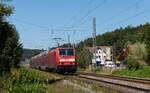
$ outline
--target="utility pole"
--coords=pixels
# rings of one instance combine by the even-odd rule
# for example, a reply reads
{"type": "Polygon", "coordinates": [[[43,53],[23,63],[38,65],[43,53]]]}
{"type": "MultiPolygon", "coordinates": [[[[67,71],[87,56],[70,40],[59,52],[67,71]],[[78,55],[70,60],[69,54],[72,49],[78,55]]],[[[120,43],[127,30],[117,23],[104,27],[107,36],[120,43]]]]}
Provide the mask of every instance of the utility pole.
{"type": "Polygon", "coordinates": [[[94,16],[93,21],[93,51],[94,49],[93,53],[92,64],[95,71],[96,67],[96,18],[94,16]]]}
{"type": "Polygon", "coordinates": [[[96,43],[96,18],[94,16],[93,21],[93,47],[95,53],[96,43]]]}

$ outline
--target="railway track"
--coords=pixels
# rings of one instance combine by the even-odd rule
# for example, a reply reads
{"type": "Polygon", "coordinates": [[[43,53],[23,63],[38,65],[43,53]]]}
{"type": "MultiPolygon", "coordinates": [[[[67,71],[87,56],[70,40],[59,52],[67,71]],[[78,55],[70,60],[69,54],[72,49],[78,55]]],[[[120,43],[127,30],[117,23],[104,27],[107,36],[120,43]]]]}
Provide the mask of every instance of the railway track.
{"type": "Polygon", "coordinates": [[[91,82],[97,83],[109,88],[114,89],[122,93],[150,93],[150,79],[148,79],[135,78],[127,77],[116,76],[108,75],[100,74],[90,73],[82,72],[78,72],[74,75],[77,77],[85,81],[86,82],[90,83],[91,82]]]}

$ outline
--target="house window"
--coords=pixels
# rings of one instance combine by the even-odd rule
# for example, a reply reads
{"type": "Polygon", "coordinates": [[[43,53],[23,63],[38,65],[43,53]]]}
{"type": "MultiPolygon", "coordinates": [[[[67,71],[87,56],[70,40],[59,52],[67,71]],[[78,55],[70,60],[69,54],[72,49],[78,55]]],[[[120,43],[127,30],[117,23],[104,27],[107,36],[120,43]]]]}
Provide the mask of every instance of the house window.
{"type": "Polygon", "coordinates": [[[101,56],[98,57],[101,58],[101,56]]]}

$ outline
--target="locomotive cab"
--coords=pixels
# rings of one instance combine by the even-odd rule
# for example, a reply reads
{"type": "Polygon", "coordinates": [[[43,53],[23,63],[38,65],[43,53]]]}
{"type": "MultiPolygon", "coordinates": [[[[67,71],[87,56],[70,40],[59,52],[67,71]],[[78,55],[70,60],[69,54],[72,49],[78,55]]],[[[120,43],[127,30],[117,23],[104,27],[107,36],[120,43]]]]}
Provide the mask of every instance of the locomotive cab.
{"type": "Polygon", "coordinates": [[[76,59],[75,56],[76,58],[75,54],[75,50],[72,48],[59,48],[58,55],[58,67],[57,65],[58,70],[62,72],[62,73],[65,72],[71,73],[69,72],[73,73],[76,72],[77,66],[76,67],[77,63],[75,59],[76,59]]]}

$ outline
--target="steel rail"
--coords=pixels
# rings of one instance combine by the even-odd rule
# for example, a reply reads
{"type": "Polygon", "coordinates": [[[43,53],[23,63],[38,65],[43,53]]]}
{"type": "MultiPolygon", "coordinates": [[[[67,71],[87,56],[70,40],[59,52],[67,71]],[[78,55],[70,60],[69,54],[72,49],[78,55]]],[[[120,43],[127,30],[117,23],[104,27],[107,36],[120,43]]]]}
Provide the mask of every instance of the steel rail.
{"type": "Polygon", "coordinates": [[[119,76],[112,75],[100,74],[91,73],[85,72],[78,72],[75,74],[87,75],[99,77],[102,77],[107,78],[120,80],[129,81],[137,83],[148,84],[150,84],[150,79],[148,78],[141,78],[133,77],[119,76]]]}
{"type": "MultiPolygon", "coordinates": [[[[94,81],[98,83],[100,82],[112,85],[117,85],[115,86],[123,87],[129,89],[138,91],[137,90],[143,91],[141,92],[143,93],[150,93],[150,79],[142,78],[136,78],[128,77],[116,76],[101,74],[90,73],[84,72],[78,72],[74,75],[78,77],[78,78],[87,79],[85,80],[90,80],[94,81]]],[[[131,93],[133,92],[128,92],[131,93]]],[[[135,91],[134,93],[136,93],[135,91]]]]}

